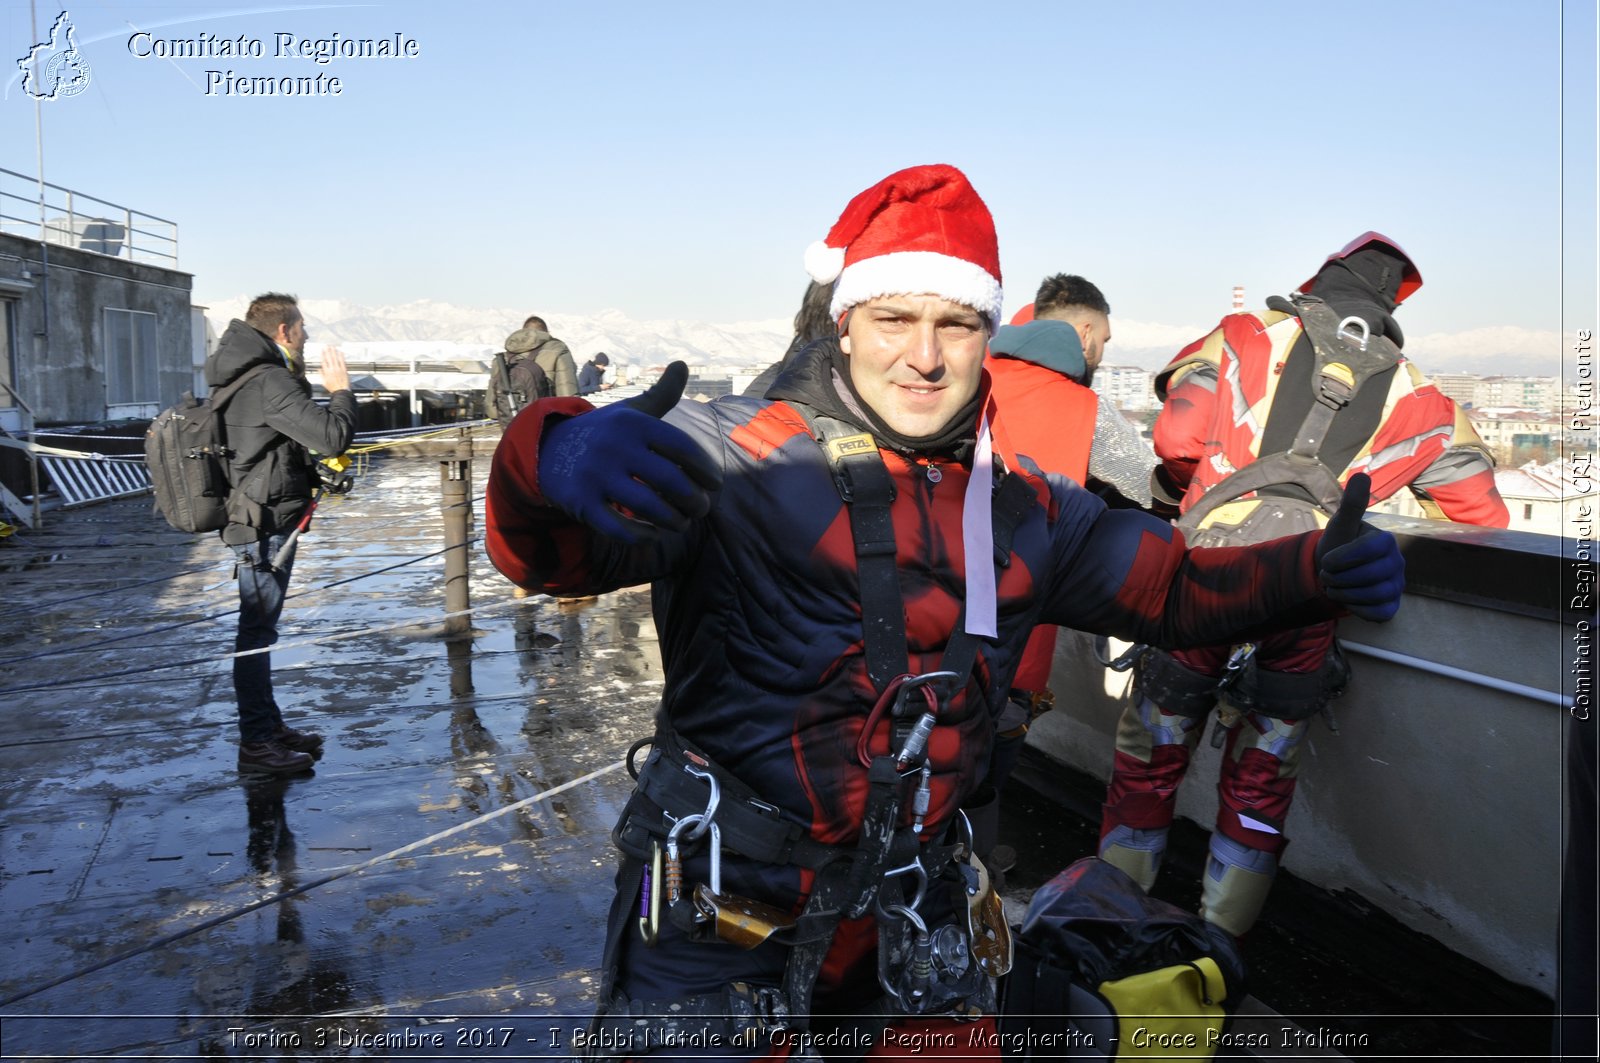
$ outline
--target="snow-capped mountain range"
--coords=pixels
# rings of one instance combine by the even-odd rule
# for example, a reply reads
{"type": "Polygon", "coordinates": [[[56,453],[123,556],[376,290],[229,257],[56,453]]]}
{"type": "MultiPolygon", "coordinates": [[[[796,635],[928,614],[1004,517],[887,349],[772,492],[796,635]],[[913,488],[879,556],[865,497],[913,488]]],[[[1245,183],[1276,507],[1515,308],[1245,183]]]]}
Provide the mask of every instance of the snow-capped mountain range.
{"type": "MultiPolygon", "coordinates": [[[[372,307],[341,300],[306,300],[301,303],[311,335],[310,350],[313,360],[323,345],[337,345],[353,358],[478,359],[499,350],[528,314],[525,309],[468,307],[431,300],[372,307]]],[[[791,321],[776,319],[719,324],[677,320],[635,321],[620,310],[609,309],[590,316],[543,312],[552,333],[567,343],[579,364],[603,350],[615,366],[650,367],[680,359],[692,365],[738,372],[757,370],[780,358],[791,338],[791,321]]],[[[1485,375],[1554,375],[1561,371],[1563,346],[1559,332],[1507,326],[1409,336],[1405,352],[1428,372],[1461,372],[1485,375]]],[[[1216,322],[1172,325],[1114,318],[1114,341],[1107,351],[1108,364],[1161,368],[1181,347],[1209,331],[1216,322]]],[[[243,316],[249,297],[237,296],[201,303],[213,331],[219,336],[231,318],[243,316]]]]}
{"type": "MultiPolygon", "coordinates": [[[[339,346],[351,358],[410,357],[442,360],[477,359],[502,349],[506,339],[529,314],[521,309],[464,307],[431,300],[371,308],[341,300],[303,300],[300,304],[310,334],[309,351],[313,358],[323,345],[339,346]]],[[[554,335],[567,343],[579,365],[595,354],[605,351],[614,365],[650,366],[680,360],[696,365],[730,368],[764,366],[779,358],[790,343],[791,322],[783,320],[715,324],[687,321],[634,321],[618,310],[605,310],[590,317],[552,312],[542,314],[554,335]]],[[[203,304],[211,328],[219,336],[231,318],[243,317],[249,297],[234,297],[203,304]]]]}

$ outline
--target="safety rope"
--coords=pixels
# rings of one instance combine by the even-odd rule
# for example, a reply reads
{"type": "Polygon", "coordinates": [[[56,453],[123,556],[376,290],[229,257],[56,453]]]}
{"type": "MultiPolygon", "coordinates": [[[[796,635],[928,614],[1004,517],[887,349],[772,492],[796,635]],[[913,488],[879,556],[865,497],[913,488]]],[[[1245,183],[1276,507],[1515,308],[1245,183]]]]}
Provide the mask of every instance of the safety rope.
{"type": "MultiPolygon", "coordinates": [[[[394,447],[409,445],[416,442],[453,435],[459,436],[461,428],[470,428],[485,424],[496,423],[491,421],[478,421],[474,422],[458,422],[442,428],[411,430],[413,434],[404,435],[397,431],[378,437],[384,441],[358,446],[353,446],[346,451],[350,454],[368,454],[394,447]]],[[[468,437],[476,439],[469,431],[468,437]]]]}
{"type": "MultiPolygon", "coordinates": [[[[0,658],[0,667],[48,657],[69,654],[95,652],[107,646],[133,639],[164,633],[225,618],[237,614],[240,608],[236,608],[170,624],[100,640],[91,645],[64,647],[11,658],[0,658]]],[[[349,583],[399,569],[449,552],[458,547],[446,547],[437,551],[411,558],[382,568],[315,587],[285,595],[285,601],[322,592],[349,583]]],[[[468,548],[482,539],[473,538],[461,545],[468,548]]]]}
{"type": "Polygon", "coordinates": [[[166,947],[181,940],[266,907],[279,903],[468,830],[624,768],[624,759],[448,829],[441,831],[360,863],[203,921],[196,925],[161,937],[137,947],[77,969],[36,987],[27,989],[0,1000],[0,1007],[8,1007],[43,992],[153,950],[166,947]]]}
{"type": "MultiPolygon", "coordinates": [[[[185,660],[37,684],[0,688],[0,696],[24,692],[67,688],[108,679],[136,675],[178,667],[184,667],[231,660],[236,658],[268,653],[272,651],[341,640],[362,635],[415,627],[428,622],[424,619],[413,619],[391,624],[279,643],[270,646],[211,657],[191,658],[185,660]]],[[[464,609],[429,615],[435,620],[471,615],[475,612],[493,614],[522,603],[514,599],[494,603],[482,604],[464,609]]],[[[217,618],[213,616],[177,625],[183,626],[217,618]]]]}
{"type": "MultiPolygon", "coordinates": [[[[375,525],[362,524],[365,531],[374,532],[403,524],[416,522],[437,512],[442,513],[464,506],[474,507],[486,499],[486,495],[478,495],[465,503],[452,503],[418,513],[409,514],[375,525]]],[[[23,542],[36,549],[51,549],[57,552],[85,549],[126,549],[122,543],[72,543],[46,542],[20,536],[16,541],[23,542]]],[[[123,589],[179,578],[215,566],[205,566],[192,569],[182,570],[167,577],[158,577],[126,585],[123,589]]],[[[330,523],[337,524],[342,519],[352,519],[334,509],[319,512],[317,520],[318,527],[324,527],[330,523]]],[[[105,592],[93,593],[29,606],[30,613],[89,597],[105,592]]],[[[203,535],[195,535],[188,541],[197,543],[203,540],[203,535]]]]}
{"type": "MultiPolygon", "coordinates": [[[[114,740],[164,734],[184,734],[198,730],[236,729],[237,720],[231,717],[226,719],[208,719],[167,726],[145,725],[135,729],[66,734],[59,733],[41,737],[0,742],[0,750],[114,740]]],[[[440,705],[437,700],[417,703],[383,704],[370,703],[371,713],[340,710],[340,720],[357,720],[382,714],[384,720],[397,713],[436,710],[440,705]]],[[[509,701],[529,701],[529,689],[519,687],[513,690],[489,693],[474,691],[471,697],[472,707],[509,701]]],[[[475,663],[490,657],[522,653],[517,650],[485,650],[475,647],[472,656],[475,663]]],[[[323,667],[313,663],[274,668],[275,677],[290,672],[311,672],[323,667]]],[[[352,665],[392,666],[392,659],[351,662],[352,665]]],[[[218,679],[217,672],[187,677],[193,680],[218,679]]],[[[164,677],[143,681],[170,683],[174,681],[164,677]]]]}
{"type": "MultiPolygon", "coordinates": [[[[458,431],[463,428],[471,429],[498,423],[491,419],[480,419],[471,421],[452,422],[447,425],[437,425],[406,429],[384,429],[355,433],[355,439],[404,439],[408,437],[421,438],[458,431]]],[[[40,437],[69,438],[85,441],[120,441],[143,442],[145,436],[84,435],[80,433],[57,431],[33,431],[26,434],[29,439],[40,437]]],[[[84,451],[67,451],[76,454],[89,453],[84,451]]]]}
{"type": "MultiPolygon", "coordinates": [[[[204,623],[234,615],[240,611],[236,608],[181,622],[98,640],[91,644],[56,648],[18,656],[0,658],[0,666],[67,654],[94,652],[108,645],[204,623]]],[[[454,547],[445,547],[439,550],[354,576],[287,594],[284,601],[320,593],[342,585],[382,574],[447,553],[454,547]]],[[[86,597],[97,597],[106,592],[94,593],[30,608],[30,613],[37,613],[47,608],[86,597]]],[[[206,566],[145,582],[161,582],[214,567],[206,566]]],[[[481,537],[467,540],[464,546],[470,546],[481,541],[481,537]]],[[[209,591],[225,586],[230,580],[204,589],[209,591]]],[[[370,530],[380,530],[386,525],[380,525],[370,530]]],[[[458,503],[441,509],[457,508],[458,503]]]]}
{"type": "MultiPolygon", "coordinates": [[[[27,610],[32,616],[60,606],[91,598],[102,597],[108,593],[164,582],[207,571],[219,567],[213,564],[181,570],[168,576],[154,577],[120,585],[113,592],[103,591],[96,591],[69,597],[51,600],[41,603],[30,603],[27,610]]],[[[6,659],[0,659],[0,664],[6,663],[6,659]]]]}

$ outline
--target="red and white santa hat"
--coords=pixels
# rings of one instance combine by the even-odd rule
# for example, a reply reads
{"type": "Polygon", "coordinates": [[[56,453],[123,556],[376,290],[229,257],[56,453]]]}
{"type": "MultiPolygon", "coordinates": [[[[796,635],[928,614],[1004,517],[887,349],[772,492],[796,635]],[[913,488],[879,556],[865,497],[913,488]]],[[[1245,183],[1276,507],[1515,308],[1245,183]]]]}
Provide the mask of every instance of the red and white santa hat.
{"type": "Polygon", "coordinates": [[[975,309],[986,319],[991,333],[1000,321],[1002,290],[996,233],[990,212],[964,174],[953,166],[937,164],[902,169],[853,198],[824,241],[814,242],[804,254],[808,273],[819,283],[836,282],[830,308],[835,319],[859,303],[884,295],[932,294],[975,309]]]}

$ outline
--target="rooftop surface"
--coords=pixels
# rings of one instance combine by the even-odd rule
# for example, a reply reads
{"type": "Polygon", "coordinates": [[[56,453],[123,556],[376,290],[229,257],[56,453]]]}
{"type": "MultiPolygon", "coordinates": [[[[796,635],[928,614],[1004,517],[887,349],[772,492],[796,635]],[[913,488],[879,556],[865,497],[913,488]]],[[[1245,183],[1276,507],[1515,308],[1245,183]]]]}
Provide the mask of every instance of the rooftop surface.
{"type": "MultiPolygon", "coordinates": [[[[446,642],[439,460],[379,456],[350,495],[327,499],[302,544],[273,661],[278,699],[291,723],[323,731],[329,746],[314,774],[280,781],[239,775],[229,660],[237,605],[230,555],[214,537],[175,533],[139,497],[48,515],[43,529],[0,542],[7,605],[0,626],[0,700],[11,721],[0,747],[0,916],[11,928],[0,983],[4,1059],[420,1057],[470,1059],[554,1058],[591,1010],[613,859],[608,834],[631,785],[620,765],[631,743],[647,735],[662,681],[647,591],[625,591],[580,604],[518,597],[472,545],[473,639],[446,642]]],[[[1246,953],[1269,974],[1239,1028],[1278,1032],[1287,1022],[1270,1010],[1346,1014],[1334,1031],[1375,1031],[1384,1056],[1537,1055],[1540,1034],[1526,1021],[1509,1034],[1445,1014],[1486,1006],[1471,996],[1398,998],[1358,963],[1320,957],[1275,923],[1256,933],[1246,953]],[[1401,1025],[1349,1017],[1355,1011],[1432,1011],[1401,1025]]],[[[1053,801],[1018,790],[1002,832],[1024,855],[1006,893],[1013,922],[1035,885],[1093,847],[1093,833],[1053,801]]],[[[1339,1050],[1316,1043],[1265,1058],[1338,1058],[1339,1050]]]]}

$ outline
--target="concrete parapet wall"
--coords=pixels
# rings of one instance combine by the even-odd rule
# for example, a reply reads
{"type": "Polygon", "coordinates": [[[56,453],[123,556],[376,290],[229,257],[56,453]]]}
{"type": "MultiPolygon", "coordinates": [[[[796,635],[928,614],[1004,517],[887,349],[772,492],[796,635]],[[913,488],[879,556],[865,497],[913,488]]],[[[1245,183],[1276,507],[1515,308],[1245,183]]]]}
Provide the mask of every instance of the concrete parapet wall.
{"type": "MultiPolygon", "coordinates": [[[[1326,890],[1352,891],[1405,924],[1520,983],[1551,993],[1554,989],[1562,828],[1562,737],[1568,714],[1556,705],[1352,653],[1353,679],[1335,708],[1341,732],[1335,735],[1320,721],[1313,725],[1287,830],[1284,868],[1326,890]]],[[[1340,624],[1343,639],[1553,692],[1561,692],[1565,657],[1563,617],[1552,588],[1547,615],[1523,602],[1506,602],[1508,612],[1483,604],[1482,573],[1462,571],[1460,600],[1409,593],[1396,620],[1384,626],[1347,619],[1340,624]]],[[[1110,775],[1117,718],[1133,696],[1131,673],[1113,673],[1096,662],[1090,637],[1066,631],[1059,639],[1052,681],[1059,708],[1038,721],[1028,739],[1039,751],[1099,779],[1110,775]]],[[[1211,748],[1209,726],[1179,797],[1179,815],[1208,828],[1215,818],[1218,750],[1211,748]]],[[[1494,552],[1513,551],[1497,565],[1521,564],[1552,575],[1560,561],[1559,540],[1497,532],[1494,552]]],[[[1408,557],[1431,550],[1426,522],[1414,522],[1401,540],[1408,557]]],[[[1523,597],[1536,601],[1543,589],[1533,585],[1523,597]]]]}

